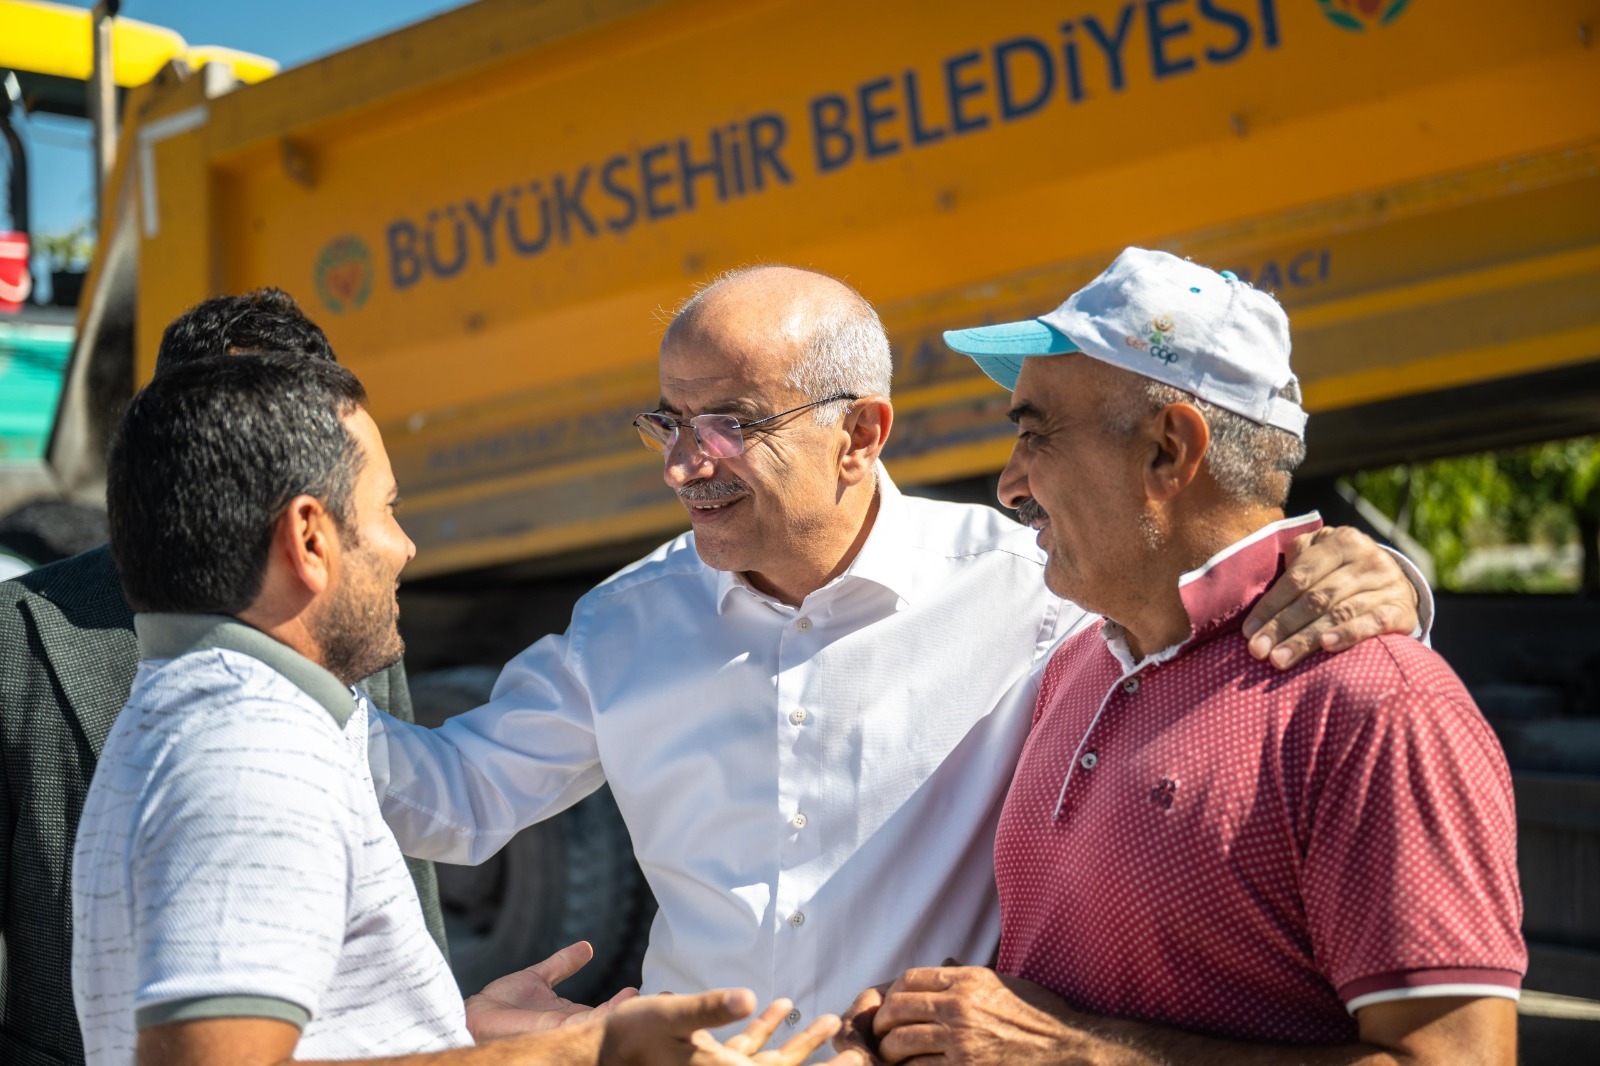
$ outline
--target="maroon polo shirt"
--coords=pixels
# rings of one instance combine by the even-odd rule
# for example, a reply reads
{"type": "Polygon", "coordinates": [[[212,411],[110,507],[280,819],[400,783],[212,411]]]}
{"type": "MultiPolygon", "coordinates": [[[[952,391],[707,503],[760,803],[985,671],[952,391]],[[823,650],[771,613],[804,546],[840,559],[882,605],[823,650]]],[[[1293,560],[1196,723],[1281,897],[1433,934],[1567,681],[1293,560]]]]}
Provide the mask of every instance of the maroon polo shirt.
{"type": "Polygon", "coordinates": [[[1383,1000],[1427,996],[1517,996],[1525,967],[1510,774],[1498,742],[1461,683],[1440,657],[1410,637],[1382,636],[1335,655],[1318,654],[1285,673],[1251,657],[1240,627],[1245,614],[1283,570],[1290,540],[1321,525],[1315,515],[1275,522],[1182,578],[1181,596],[1194,628],[1187,642],[1134,664],[1116,623],[1106,622],[1063,643],[1045,669],[1034,722],[999,822],[995,865],[1003,914],[999,972],[1040,982],[1083,1010],[1249,1041],[1333,1044],[1356,1039],[1355,1010],[1383,1000]]]}

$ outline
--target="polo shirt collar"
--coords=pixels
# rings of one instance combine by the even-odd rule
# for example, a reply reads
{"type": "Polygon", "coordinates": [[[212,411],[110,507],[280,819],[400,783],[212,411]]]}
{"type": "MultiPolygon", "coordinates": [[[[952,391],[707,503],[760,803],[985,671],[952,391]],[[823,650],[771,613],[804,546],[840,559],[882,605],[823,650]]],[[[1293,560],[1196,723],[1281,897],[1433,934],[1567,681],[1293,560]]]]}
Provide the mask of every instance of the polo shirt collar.
{"type": "MultiPolygon", "coordinates": [[[[835,588],[847,582],[860,579],[880,586],[897,596],[896,609],[902,609],[914,602],[916,585],[914,555],[906,550],[908,541],[904,531],[907,520],[905,498],[880,461],[875,467],[878,507],[872,528],[861,548],[843,573],[819,591],[835,588]]],[[[772,599],[751,586],[742,573],[717,571],[716,601],[719,613],[724,612],[729,595],[737,588],[765,601],[772,599]]]]}
{"type": "Polygon", "coordinates": [[[355,708],[352,689],[338,681],[331,673],[279,641],[225,614],[136,613],[133,620],[142,659],[153,660],[175,659],[192,652],[215,648],[233,651],[257,660],[280,674],[326,709],[340,729],[344,728],[355,708]]]}
{"type": "Polygon", "coordinates": [[[1137,666],[1147,666],[1169,660],[1186,648],[1222,633],[1254,604],[1284,571],[1284,556],[1294,538],[1320,528],[1323,523],[1317,511],[1285,519],[1270,524],[1218,552],[1199,567],[1179,577],[1179,594],[1191,624],[1191,634],[1185,641],[1134,661],[1127,647],[1125,629],[1108,619],[1102,628],[1102,635],[1113,655],[1128,673],[1137,666]]]}

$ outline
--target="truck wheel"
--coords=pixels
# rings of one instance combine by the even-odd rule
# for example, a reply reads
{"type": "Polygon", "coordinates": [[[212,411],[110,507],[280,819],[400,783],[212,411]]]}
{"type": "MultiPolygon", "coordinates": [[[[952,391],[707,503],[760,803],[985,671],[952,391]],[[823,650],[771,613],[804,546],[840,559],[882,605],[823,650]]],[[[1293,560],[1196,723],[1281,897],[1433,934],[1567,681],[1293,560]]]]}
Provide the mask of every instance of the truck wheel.
{"type": "MultiPolygon", "coordinates": [[[[480,866],[436,865],[453,972],[464,995],[473,994],[494,979],[537,962],[571,942],[587,939],[595,948],[595,960],[560,987],[562,995],[577,1002],[596,1004],[623,987],[636,984],[655,903],[633,856],[630,838],[608,788],[603,788],[563,813],[525,830],[480,866]]],[[[435,727],[453,715],[486,702],[499,670],[491,667],[459,667],[420,674],[409,682],[417,723],[435,727]]]]}

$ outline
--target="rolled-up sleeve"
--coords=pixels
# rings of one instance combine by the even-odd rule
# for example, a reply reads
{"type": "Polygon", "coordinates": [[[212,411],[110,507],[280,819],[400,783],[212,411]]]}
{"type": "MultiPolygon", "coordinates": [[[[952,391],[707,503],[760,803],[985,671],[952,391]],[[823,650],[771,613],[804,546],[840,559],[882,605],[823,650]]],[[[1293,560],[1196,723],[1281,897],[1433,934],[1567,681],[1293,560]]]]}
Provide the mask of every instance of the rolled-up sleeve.
{"type": "Polygon", "coordinates": [[[382,713],[374,713],[369,738],[369,761],[383,815],[407,856],[459,864],[484,862],[524,828],[558,813],[599,788],[605,782],[596,745],[591,696],[573,659],[569,635],[546,636],[512,660],[501,673],[488,704],[450,719],[436,730],[408,724],[382,713]]]}

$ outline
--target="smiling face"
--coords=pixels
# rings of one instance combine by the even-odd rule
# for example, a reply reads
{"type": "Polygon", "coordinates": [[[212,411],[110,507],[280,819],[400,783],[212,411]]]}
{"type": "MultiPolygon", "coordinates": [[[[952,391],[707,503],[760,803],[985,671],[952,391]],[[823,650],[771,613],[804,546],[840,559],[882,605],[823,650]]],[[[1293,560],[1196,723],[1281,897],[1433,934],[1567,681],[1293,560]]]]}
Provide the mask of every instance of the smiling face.
{"type": "Polygon", "coordinates": [[[1039,531],[1038,544],[1049,555],[1045,581],[1052,591],[1090,610],[1118,618],[1135,579],[1147,566],[1155,547],[1150,542],[1151,516],[1141,474],[1145,457],[1137,439],[1107,431],[1102,413],[1125,373],[1082,354],[1025,359],[1013,393],[1011,414],[1019,430],[1013,453],[999,480],[999,498],[1007,506],[1019,509],[1019,517],[1039,531]]]}
{"type": "MultiPolygon", "coordinates": [[[[863,525],[865,506],[841,479],[841,460],[851,445],[844,418],[817,425],[808,409],[746,434],[743,455],[718,459],[700,452],[689,430],[681,430],[665,459],[664,478],[688,510],[701,560],[715,569],[742,572],[758,587],[796,603],[816,587],[816,575],[833,571],[863,525]]],[[[661,411],[682,420],[705,413],[732,413],[745,423],[797,407],[813,399],[787,380],[797,360],[803,357],[831,281],[804,272],[773,268],[737,278],[706,294],[691,314],[680,316],[669,330],[660,353],[661,411]]]]}
{"type": "Polygon", "coordinates": [[[362,448],[364,459],[351,493],[347,528],[340,533],[341,563],[337,580],[327,591],[325,605],[318,611],[311,630],[323,653],[324,666],[340,680],[350,685],[399,661],[405,650],[398,628],[398,603],[396,597],[400,572],[415,554],[415,547],[401,528],[395,514],[399,490],[376,424],[364,410],[359,409],[343,419],[346,429],[362,448]]]}

